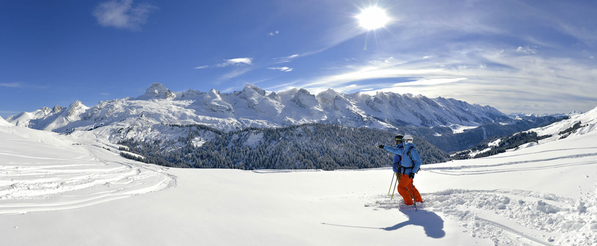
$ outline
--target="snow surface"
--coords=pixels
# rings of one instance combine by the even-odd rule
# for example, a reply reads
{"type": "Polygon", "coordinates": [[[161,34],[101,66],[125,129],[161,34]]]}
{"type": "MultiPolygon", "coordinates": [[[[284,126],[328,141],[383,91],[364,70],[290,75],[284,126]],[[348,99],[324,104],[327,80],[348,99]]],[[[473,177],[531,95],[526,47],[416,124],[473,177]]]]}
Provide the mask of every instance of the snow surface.
{"type": "Polygon", "coordinates": [[[453,124],[448,127],[452,129],[453,134],[457,134],[465,132],[465,131],[477,128],[479,126],[469,126],[453,124]]]}
{"type": "Polygon", "coordinates": [[[541,143],[555,141],[563,137],[559,133],[566,130],[579,122],[581,123],[581,128],[571,133],[565,137],[572,136],[578,136],[597,131],[597,107],[587,112],[582,114],[575,114],[570,116],[570,118],[547,126],[533,129],[529,130],[535,132],[540,136],[547,135],[553,135],[553,137],[546,139],[542,140],[541,143]]]}
{"type": "Polygon", "coordinates": [[[117,146],[112,146],[107,139],[97,137],[94,132],[83,132],[66,136],[19,127],[0,125],[0,228],[3,232],[2,245],[341,245],[524,245],[596,245],[597,238],[597,135],[595,131],[486,158],[458,161],[424,166],[415,179],[415,184],[422,193],[425,207],[419,211],[398,209],[402,202],[397,193],[392,201],[388,192],[392,169],[378,169],[345,171],[225,170],[201,169],[170,169],[131,161],[118,156],[117,146]]]}
{"type": "Polygon", "coordinates": [[[9,123],[0,116],[0,126],[11,126],[13,125],[9,123]]]}

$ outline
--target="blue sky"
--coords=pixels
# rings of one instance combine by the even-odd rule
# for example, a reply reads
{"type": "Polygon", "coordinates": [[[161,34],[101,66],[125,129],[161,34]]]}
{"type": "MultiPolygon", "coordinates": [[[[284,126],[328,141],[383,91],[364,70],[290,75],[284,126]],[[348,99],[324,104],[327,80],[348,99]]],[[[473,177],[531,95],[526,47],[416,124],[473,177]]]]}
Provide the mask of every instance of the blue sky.
{"type": "Polygon", "coordinates": [[[249,82],[269,91],[285,90],[293,87],[305,88],[314,93],[330,88],[346,93],[386,91],[448,97],[497,108],[503,112],[554,113],[589,110],[597,106],[597,49],[597,3],[593,1],[420,0],[368,1],[333,0],[269,1],[170,1],[154,0],[44,1],[0,1],[0,115],[4,117],[24,111],[31,111],[46,106],[67,106],[78,99],[89,107],[103,100],[139,96],[153,83],[161,83],[173,91],[195,90],[208,91],[213,88],[225,92],[240,90],[249,82]],[[363,9],[374,5],[384,9],[391,20],[382,29],[366,30],[360,26],[357,17],[363,9]]]}

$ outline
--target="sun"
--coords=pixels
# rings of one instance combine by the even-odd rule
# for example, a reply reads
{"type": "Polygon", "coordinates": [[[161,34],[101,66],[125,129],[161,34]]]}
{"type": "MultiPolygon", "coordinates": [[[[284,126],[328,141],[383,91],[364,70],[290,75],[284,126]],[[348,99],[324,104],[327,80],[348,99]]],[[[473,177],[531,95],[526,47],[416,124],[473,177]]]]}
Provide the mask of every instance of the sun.
{"type": "Polygon", "coordinates": [[[356,17],[359,21],[360,26],[368,30],[373,30],[384,27],[390,20],[390,19],[386,14],[385,10],[375,6],[361,10],[363,11],[356,17]]]}

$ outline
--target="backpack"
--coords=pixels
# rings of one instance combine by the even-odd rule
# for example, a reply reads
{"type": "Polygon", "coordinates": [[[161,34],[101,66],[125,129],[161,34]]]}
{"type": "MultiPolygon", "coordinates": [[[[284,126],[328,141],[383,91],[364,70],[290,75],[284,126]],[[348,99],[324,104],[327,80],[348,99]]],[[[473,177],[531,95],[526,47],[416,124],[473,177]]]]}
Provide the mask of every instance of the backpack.
{"type": "MultiPolygon", "coordinates": [[[[404,167],[401,165],[399,166],[400,170],[400,173],[405,173],[405,169],[413,169],[414,167],[414,162],[411,154],[411,150],[415,147],[410,147],[407,152],[407,156],[411,159],[412,167],[404,167]]],[[[421,168],[418,169],[417,174],[419,170],[420,171],[421,168]]],[[[401,160],[399,161],[402,161],[402,157],[401,155],[401,160]]],[[[393,163],[396,165],[399,163],[393,163]]]]}

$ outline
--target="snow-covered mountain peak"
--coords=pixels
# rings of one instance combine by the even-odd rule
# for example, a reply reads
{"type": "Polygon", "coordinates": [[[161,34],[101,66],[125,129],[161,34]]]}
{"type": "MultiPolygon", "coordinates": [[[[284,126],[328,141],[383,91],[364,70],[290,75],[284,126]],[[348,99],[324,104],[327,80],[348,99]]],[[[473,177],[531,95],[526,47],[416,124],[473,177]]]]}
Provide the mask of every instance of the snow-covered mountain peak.
{"type": "Polygon", "coordinates": [[[345,98],[339,93],[331,88],[330,88],[317,94],[316,97],[321,104],[329,105],[333,104],[335,100],[341,100],[345,98]]]}
{"type": "Polygon", "coordinates": [[[84,105],[81,101],[77,100],[77,101],[71,104],[66,110],[67,114],[66,116],[68,117],[72,117],[79,114],[84,112],[88,107],[84,105]]]}
{"type": "Polygon", "coordinates": [[[294,102],[299,106],[303,108],[309,108],[318,106],[319,103],[315,96],[308,91],[302,88],[297,91],[296,92],[293,97],[292,100],[294,102]]]}
{"type": "Polygon", "coordinates": [[[266,91],[254,85],[250,84],[246,84],[242,92],[242,94],[251,94],[255,92],[256,93],[261,96],[265,96],[266,95],[266,91]]]}
{"type": "Polygon", "coordinates": [[[171,91],[168,89],[163,85],[159,83],[153,83],[146,91],[146,93],[136,98],[139,100],[161,99],[172,99],[176,98],[176,94],[171,91]]]}
{"type": "Polygon", "coordinates": [[[221,95],[219,91],[214,89],[211,89],[208,93],[208,94],[212,99],[216,99],[221,100],[221,95]]]}
{"type": "Polygon", "coordinates": [[[55,105],[52,110],[53,113],[57,113],[63,110],[65,108],[61,107],[63,106],[55,105]]]}

